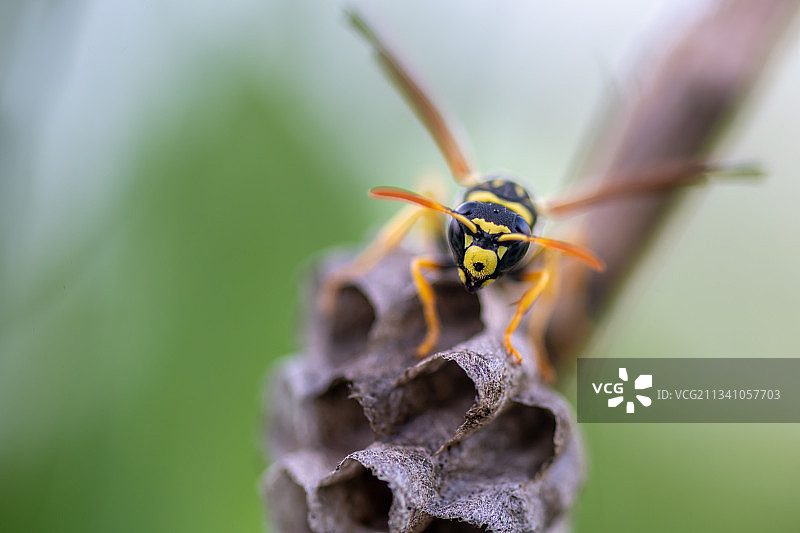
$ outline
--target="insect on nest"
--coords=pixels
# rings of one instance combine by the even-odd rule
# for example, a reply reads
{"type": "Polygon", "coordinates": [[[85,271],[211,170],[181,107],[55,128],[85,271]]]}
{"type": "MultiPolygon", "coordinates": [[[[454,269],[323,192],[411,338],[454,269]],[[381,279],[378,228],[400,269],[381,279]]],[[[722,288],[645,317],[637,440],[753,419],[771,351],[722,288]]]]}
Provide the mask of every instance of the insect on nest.
{"type": "Polygon", "coordinates": [[[450,258],[419,256],[411,260],[411,273],[423,309],[427,333],[415,352],[420,358],[429,355],[436,345],[440,333],[435,294],[425,272],[455,270],[464,288],[471,293],[487,287],[498,280],[509,278],[524,284],[513,315],[504,331],[503,345],[516,364],[523,360],[512,342],[512,337],[526,313],[536,301],[545,318],[532,321],[529,331],[535,350],[537,367],[544,380],[551,381],[555,374],[545,352],[543,338],[549,312],[557,295],[557,280],[561,255],[578,260],[591,269],[602,273],[605,267],[603,260],[588,249],[578,244],[536,235],[536,223],[541,217],[568,214],[598,203],[633,195],[650,193],[696,182],[708,173],[729,168],[695,161],[666,165],[652,172],[652,179],[609,184],[558,199],[538,203],[514,178],[479,174],[469,161],[438,108],[398,58],[361,17],[352,12],[348,14],[354,26],[371,44],[380,62],[437,144],[457,184],[467,188],[462,203],[454,209],[444,205],[437,199],[399,188],[377,187],[369,191],[372,197],[405,202],[412,205],[386,224],[375,240],[351,263],[327,279],[320,296],[321,307],[330,311],[338,289],[371,269],[397,245],[420,218],[450,217],[445,240],[450,252],[450,258]]]}

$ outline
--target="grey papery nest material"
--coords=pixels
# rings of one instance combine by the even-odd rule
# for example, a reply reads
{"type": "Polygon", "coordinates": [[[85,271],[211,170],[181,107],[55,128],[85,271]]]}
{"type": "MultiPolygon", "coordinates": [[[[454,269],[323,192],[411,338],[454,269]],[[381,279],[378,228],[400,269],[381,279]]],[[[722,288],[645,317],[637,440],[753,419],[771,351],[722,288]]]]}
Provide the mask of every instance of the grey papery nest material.
{"type": "Polygon", "coordinates": [[[274,462],[264,478],[264,488],[275,530],[285,532],[424,532],[489,531],[496,532],[559,531],[564,528],[564,515],[573,504],[584,473],[583,453],[570,407],[564,399],[538,379],[531,348],[522,332],[514,340],[525,361],[517,366],[502,347],[502,333],[520,293],[508,284],[475,295],[465,292],[453,273],[433,277],[443,332],[435,354],[421,361],[413,353],[425,334],[424,316],[409,273],[410,253],[395,252],[363,278],[341,289],[333,315],[312,311],[304,354],[288,358],[275,373],[267,400],[271,421],[268,433],[274,462]]]}

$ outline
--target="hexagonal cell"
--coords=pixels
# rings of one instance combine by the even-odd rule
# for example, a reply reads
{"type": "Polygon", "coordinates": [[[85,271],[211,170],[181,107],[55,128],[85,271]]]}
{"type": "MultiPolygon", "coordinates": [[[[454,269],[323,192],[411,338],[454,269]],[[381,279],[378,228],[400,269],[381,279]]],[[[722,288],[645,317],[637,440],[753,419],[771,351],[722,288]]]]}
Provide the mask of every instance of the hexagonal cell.
{"type": "Polygon", "coordinates": [[[556,427],[555,415],[548,409],[514,402],[490,423],[451,449],[443,460],[447,460],[444,477],[452,475],[457,483],[463,483],[468,478],[487,482],[493,479],[501,480],[505,483],[526,483],[534,480],[544,465],[551,461],[555,454],[555,446],[554,442],[556,427]]]}
{"type": "Polygon", "coordinates": [[[513,459],[510,463],[516,471],[530,479],[534,478],[539,472],[542,466],[553,459],[555,452],[556,417],[548,408],[534,407],[514,402],[509,409],[502,413],[493,423],[493,436],[492,440],[495,449],[505,456],[513,459]]]}
{"type": "Polygon", "coordinates": [[[387,483],[377,478],[370,470],[354,460],[347,460],[340,466],[338,479],[329,484],[319,487],[317,497],[324,508],[328,518],[333,518],[332,522],[337,531],[358,533],[362,532],[389,531],[389,513],[393,500],[393,495],[387,483]]]}
{"type": "Polygon", "coordinates": [[[271,479],[265,491],[268,498],[270,519],[277,531],[300,533],[312,533],[308,520],[308,509],[306,493],[305,489],[292,478],[286,470],[282,470],[271,479]]]}
{"type": "Polygon", "coordinates": [[[422,445],[428,445],[435,449],[451,437],[464,421],[466,413],[475,402],[477,394],[475,384],[456,362],[444,359],[436,359],[422,367],[416,375],[397,385],[392,394],[392,419],[391,432],[401,431],[412,441],[422,445]],[[412,427],[400,429],[403,425],[423,425],[417,430],[412,427]],[[425,438],[415,438],[415,433],[425,438]]]}
{"type": "Polygon", "coordinates": [[[347,285],[338,290],[334,309],[329,318],[328,342],[325,356],[335,365],[342,364],[362,355],[367,345],[368,337],[376,318],[375,308],[363,291],[354,285],[347,285]]]}
{"type": "Polygon", "coordinates": [[[376,439],[360,403],[354,398],[350,397],[350,382],[342,378],[333,382],[327,391],[312,401],[316,423],[316,430],[319,443],[341,456],[366,447],[376,439]]]}
{"type": "MultiPolygon", "coordinates": [[[[471,338],[483,330],[484,325],[481,319],[481,305],[477,295],[468,293],[457,281],[447,280],[433,280],[432,284],[435,300],[435,307],[440,323],[440,336],[432,352],[442,351],[471,338]]],[[[422,304],[412,287],[405,298],[399,300],[378,320],[379,324],[375,331],[373,339],[380,343],[394,346],[395,351],[408,353],[407,361],[414,361],[417,347],[421,344],[427,333],[427,329],[422,304]]]]}

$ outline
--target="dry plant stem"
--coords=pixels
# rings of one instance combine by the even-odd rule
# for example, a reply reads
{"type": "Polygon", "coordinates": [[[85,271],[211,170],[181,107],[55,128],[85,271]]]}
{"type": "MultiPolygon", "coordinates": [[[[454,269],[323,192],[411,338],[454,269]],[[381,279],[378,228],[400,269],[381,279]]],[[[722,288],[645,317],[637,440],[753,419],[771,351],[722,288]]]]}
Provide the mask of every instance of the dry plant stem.
{"type": "MultiPolygon", "coordinates": [[[[676,161],[701,160],[711,153],[724,128],[733,118],[764,69],[766,63],[800,6],[795,0],[723,1],[684,31],[673,33],[675,40],[662,58],[649,61],[640,75],[642,83],[636,94],[616,106],[614,114],[598,132],[600,137],[580,174],[597,176],[596,183],[614,180],[676,161]]],[[[546,335],[550,355],[556,362],[575,357],[588,339],[602,311],[606,309],[643,250],[654,237],[680,195],[678,191],[641,198],[621,200],[609,206],[593,209],[568,227],[568,234],[581,236],[582,242],[606,261],[608,268],[602,275],[588,274],[567,264],[563,272],[564,286],[546,335]]]]}

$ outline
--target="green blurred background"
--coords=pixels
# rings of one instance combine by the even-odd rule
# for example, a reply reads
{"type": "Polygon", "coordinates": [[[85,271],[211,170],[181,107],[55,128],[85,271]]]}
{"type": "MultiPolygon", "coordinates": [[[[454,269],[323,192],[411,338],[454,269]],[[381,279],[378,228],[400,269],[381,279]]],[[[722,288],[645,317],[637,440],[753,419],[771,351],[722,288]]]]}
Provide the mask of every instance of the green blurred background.
{"type": "MultiPolygon", "coordinates": [[[[266,466],[260,450],[262,380],[273,360],[298,349],[299,288],[313,256],[331,246],[357,243],[394,208],[367,199],[363,191],[375,184],[411,186],[421,174],[447,174],[436,148],[370,59],[367,47],[345,26],[341,4],[321,1],[141,2],[6,0],[0,11],[0,531],[258,531],[264,528],[257,481],[266,466]]],[[[467,132],[482,169],[511,169],[544,194],[557,191],[606,95],[624,87],[632,66],[646,59],[657,36],[669,35],[697,5],[693,2],[477,2],[355,2],[380,20],[467,132]]],[[[719,153],[726,159],[761,159],[771,174],[757,187],[721,186],[694,196],[667,239],[644,264],[591,353],[617,357],[798,357],[800,342],[794,335],[800,303],[797,200],[800,188],[796,141],[800,124],[800,46],[792,38],[719,153]]],[[[577,531],[796,531],[800,518],[800,428],[792,425],[586,425],[591,476],[576,514],[577,531]]]]}

